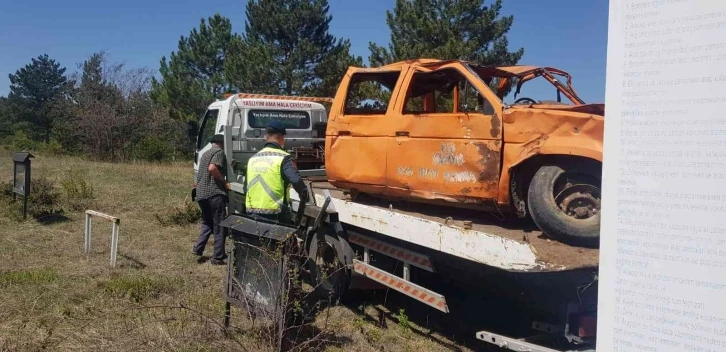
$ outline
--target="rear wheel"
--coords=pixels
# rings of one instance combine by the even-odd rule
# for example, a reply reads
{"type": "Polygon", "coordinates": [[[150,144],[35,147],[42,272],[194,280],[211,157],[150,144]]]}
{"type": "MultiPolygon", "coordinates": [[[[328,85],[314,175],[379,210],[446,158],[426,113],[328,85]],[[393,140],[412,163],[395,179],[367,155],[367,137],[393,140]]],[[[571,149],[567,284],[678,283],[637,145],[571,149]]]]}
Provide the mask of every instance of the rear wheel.
{"type": "Polygon", "coordinates": [[[348,285],[348,274],[345,266],[341,261],[336,248],[340,248],[337,237],[326,234],[322,241],[317,238],[313,238],[309,250],[309,260],[311,280],[317,294],[323,298],[336,302],[342,297],[348,285]]]}
{"type": "Polygon", "coordinates": [[[528,206],[531,217],[537,226],[548,235],[557,240],[574,245],[595,246],[599,244],[600,225],[601,183],[601,174],[599,168],[581,164],[571,166],[547,165],[543,166],[535,173],[528,190],[528,206]]]}

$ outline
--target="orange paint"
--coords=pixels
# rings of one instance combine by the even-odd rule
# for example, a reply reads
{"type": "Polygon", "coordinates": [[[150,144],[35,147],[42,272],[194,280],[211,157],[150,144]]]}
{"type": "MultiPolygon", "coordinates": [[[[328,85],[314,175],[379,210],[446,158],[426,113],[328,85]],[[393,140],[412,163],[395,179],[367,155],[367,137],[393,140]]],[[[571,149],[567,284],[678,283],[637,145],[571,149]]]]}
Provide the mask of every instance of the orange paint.
{"type": "Polygon", "coordinates": [[[531,66],[479,67],[460,61],[445,61],[425,59],[405,61],[377,68],[350,68],[342,80],[331,107],[326,136],[326,171],[330,182],[337,187],[367,193],[468,207],[480,207],[489,204],[508,205],[510,201],[510,173],[512,168],[531,158],[541,155],[579,156],[602,161],[602,149],[604,104],[585,104],[576,94],[569,75],[561,70],[531,66]],[[510,86],[513,92],[523,83],[537,77],[543,77],[573,103],[569,105],[558,103],[505,106],[500,97],[502,89],[510,86]],[[555,75],[565,77],[564,82],[557,81],[555,75]],[[376,82],[386,89],[377,89],[372,82],[376,82]]]}

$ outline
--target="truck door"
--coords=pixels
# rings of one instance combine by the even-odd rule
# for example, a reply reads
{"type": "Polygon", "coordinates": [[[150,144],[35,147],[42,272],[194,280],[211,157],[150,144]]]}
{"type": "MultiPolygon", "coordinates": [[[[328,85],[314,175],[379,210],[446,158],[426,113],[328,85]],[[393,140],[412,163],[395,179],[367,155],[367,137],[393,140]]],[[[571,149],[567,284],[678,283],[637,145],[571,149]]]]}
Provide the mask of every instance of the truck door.
{"type": "MultiPolygon", "coordinates": [[[[206,112],[201,122],[197,138],[194,163],[195,171],[198,171],[198,164],[201,157],[205,152],[211,148],[211,144],[207,141],[217,133],[217,125],[220,108],[218,107],[210,107],[206,112]]],[[[195,175],[195,181],[196,179],[196,173],[195,175]]]]}
{"type": "Polygon", "coordinates": [[[329,180],[342,187],[356,189],[371,193],[381,193],[385,191],[386,179],[386,140],[393,136],[389,116],[397,87],[400,83],[401,69],[384,70],[364,70],[349,72],[341,83],[341,87],[347,87],[345,95],[341,96],[342,104],[335,104],[331,110],[326,134],[326,170],[329,180]]]}
{"type": "Polygon", "coordinates": [[[395,135],[389,142],[387,163],[388,193],[399,196],[411,196],[433,199],[471,202],[484,199],[497,199],[498,193],[502,132],[500,119],[501,103],[482,81],[464,65],[454,63],[441,66],[435,69],[415,68],[402,84],[408,91],[401,95],[397,105],[398,116],[391,120],[395,135]]]}

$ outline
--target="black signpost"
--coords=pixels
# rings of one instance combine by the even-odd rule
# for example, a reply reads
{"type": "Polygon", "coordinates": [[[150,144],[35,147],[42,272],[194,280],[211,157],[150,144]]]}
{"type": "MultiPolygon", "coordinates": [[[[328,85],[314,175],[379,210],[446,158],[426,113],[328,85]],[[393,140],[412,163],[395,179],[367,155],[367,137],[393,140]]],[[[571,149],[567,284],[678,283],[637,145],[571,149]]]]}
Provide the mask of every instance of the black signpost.
{"type": "Polygon", "coordinates": [[[27,216],[27,203],[30,192],[31,168],[31,158],[35,158],[30,152],[16,152],[13,155],[14,166],[13,164],[13,201],[16,201],[16,194],[23,196],[23,220],[25,220],[27,216]]]}

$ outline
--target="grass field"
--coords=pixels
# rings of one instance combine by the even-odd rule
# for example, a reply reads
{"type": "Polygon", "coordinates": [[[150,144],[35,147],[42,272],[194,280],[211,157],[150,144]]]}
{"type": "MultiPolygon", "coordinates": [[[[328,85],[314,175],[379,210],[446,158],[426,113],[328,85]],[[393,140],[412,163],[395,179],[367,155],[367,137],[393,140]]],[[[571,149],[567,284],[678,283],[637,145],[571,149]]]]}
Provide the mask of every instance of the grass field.
{"type": "MultiPolygon", "coordinates": [[[[54,182],[53,191],[57,192],[56,209],[63,212],[21,222],[17,220],[18,208],[10,205],[5,195],[0,207],[0,351],[264,351],[269,350],[253,331],[244,330],[245,322],[239,310],[233,311],[233,329],[228,333],[222,328],[225,268],[199,262],[190,252],[198,231],[198,223],[175,225],[194,215],[194,207],[186,208],[193,175],[191,163],[159,164],[116,164],[92,162],[78,158],[37,155],[33,162],[33,177],[42,177],[54,182]],[[83,254],[84,209],[92,209],[121,218],[118,263],[114,270],[109,266],[110,222],[94,220],[90,257],[83,254]],[[168,219],[169,214],[180,215],[175,219],[168,219]]],[[[300,349],[332,351],[432,351],[469,350],[408,321],[404,317],[386,313],[387,325],[366,317],[376,315],[365,309],[344,305],[329,308],[317,316],[318,341],[300,349]]],[[[12,161],[10,152],[0,150],[0,181],[12,180],[12,161]]],[[[390,313],[384,306],[366,308],[390,313]]],[[[211,239],[204,254],[211,255],[211,239]]]]}

